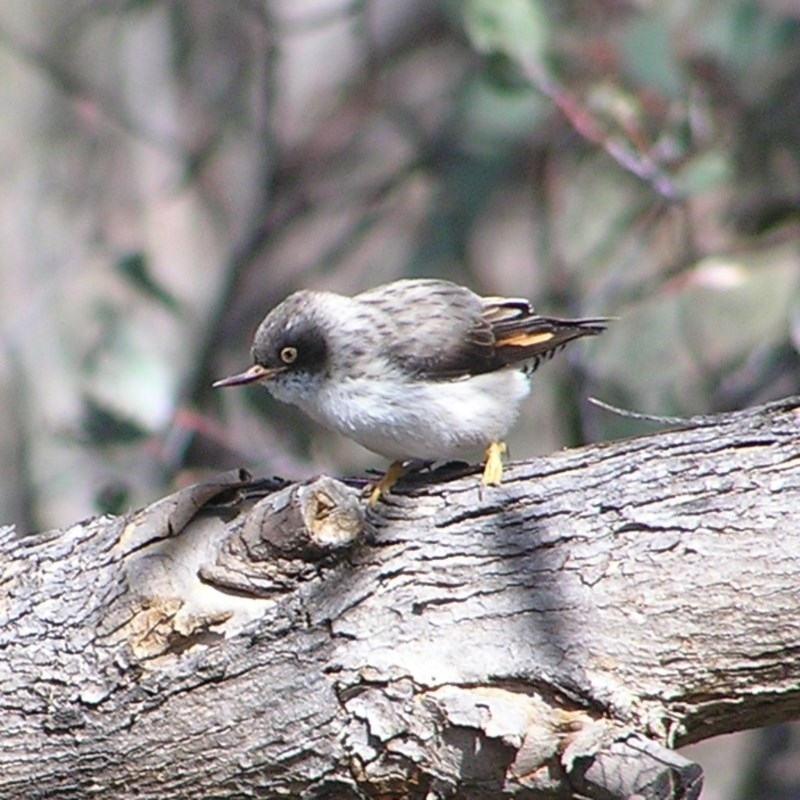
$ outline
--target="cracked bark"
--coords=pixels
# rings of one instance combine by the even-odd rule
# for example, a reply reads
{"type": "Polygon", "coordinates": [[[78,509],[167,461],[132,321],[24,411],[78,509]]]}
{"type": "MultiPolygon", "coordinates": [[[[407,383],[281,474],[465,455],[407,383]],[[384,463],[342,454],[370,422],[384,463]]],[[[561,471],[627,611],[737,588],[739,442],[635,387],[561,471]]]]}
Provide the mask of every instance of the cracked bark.
{"type": "Polygon", "coordinates": [[[701,771],[670,748],[718,734],[795,718],[800,710],[800,414],[800,397],[752,410],[696,420],[678,430],[556,454],[509,467],[503,487],[480,492],[476,474],[437,473],[406,480],[388,501],[367,512],[355,489],[326,477],[306,485],[254,482],[236,473],[176,494],[126,518],[97,518],[62,531],[21,538],[8,529],[2,534],[0,796],[7,798],[144,798],[309,796],[443,798],[696,797],[701,771]]]}

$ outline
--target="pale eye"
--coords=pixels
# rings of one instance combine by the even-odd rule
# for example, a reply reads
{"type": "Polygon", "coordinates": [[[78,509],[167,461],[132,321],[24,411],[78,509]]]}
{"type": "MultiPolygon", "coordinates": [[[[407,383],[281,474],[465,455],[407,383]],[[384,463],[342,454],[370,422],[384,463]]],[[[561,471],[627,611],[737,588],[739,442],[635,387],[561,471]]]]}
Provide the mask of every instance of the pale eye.
{"type": "Polygon", "coordinates": [[[289,365],[295,362],[298,356],[298,352],[297,348],[291,346],[287,346],[282,348],[279,355],[281,360],[284,364],[289,365]]]}

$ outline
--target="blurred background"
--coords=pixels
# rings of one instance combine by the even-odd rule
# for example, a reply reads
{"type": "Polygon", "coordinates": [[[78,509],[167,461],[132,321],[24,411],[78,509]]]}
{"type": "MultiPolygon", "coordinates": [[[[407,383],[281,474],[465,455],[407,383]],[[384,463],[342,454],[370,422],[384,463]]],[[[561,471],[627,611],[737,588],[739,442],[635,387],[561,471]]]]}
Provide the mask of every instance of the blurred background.
{"type": "MultiPolygon", "coordinates": [[[[544,314],[619,316],[603,338],[582,342],[537,373],[535,391],[509,444],[514,459],[654,429],[587,404],[589,395],[641,412],[679,416],[741,407],[800,392],[800,4],[795,0],[119,0],[5,0],[0,9],[0,415],[0,519],[28,532],[66,524],[98,512],[125,513],[209,472],[246,464],[254,473],[300,478],[321,472],[359,474],[384,462],[271,400],[263,388],[211,391],[211,381],[250,365],[251,332],[269,309],[297,287],[325,288],[350,293],[401,277],[434,276],[454,279],[483,293],[530,297],[544,314]]],[[[800,768],[791,727],[738,736],[697,758],[710,770],[704,798],[799,797],[800,768]]]]}

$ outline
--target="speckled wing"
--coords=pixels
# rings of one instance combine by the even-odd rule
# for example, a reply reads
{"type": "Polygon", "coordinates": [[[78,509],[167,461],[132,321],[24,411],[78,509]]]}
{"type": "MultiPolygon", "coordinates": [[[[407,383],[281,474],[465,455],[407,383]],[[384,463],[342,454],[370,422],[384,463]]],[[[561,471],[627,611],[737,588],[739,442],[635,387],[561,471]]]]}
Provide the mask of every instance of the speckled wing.
{"type": "Polygon", "coordinates": [[[397,281],[358,295],[356,299],[371,305],[376,313],[376,324],[384,328],[385,356],[408,374],[434,380],[455,378],[495,370],[495,342],[490,323],[483,316],[484,307],[481,298],[469,289],[447,281],[432,279],[411,279],[397,281]]]}
{"type": "Polygon", "coordinates": [[[408,373],[434,380],[454,379],[493,371],[524,361],[531,370],[574,338],[601,333],[605,328],[602,319],[562,320],[537,316],[527,299],[483,298],[466,288],[447,281],[431,279],[412,279],[399,281],[359,294],[356,299],[371,306],[375,312],[376,325],[385,328],[386,356],[408,373]]]}

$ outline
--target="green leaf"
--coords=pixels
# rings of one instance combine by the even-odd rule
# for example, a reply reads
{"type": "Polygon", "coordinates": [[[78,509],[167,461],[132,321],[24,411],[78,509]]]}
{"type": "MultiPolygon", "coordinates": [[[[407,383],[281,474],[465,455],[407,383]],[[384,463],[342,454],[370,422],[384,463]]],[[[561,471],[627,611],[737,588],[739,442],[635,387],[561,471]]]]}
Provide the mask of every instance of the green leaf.
{"type": "Polygon", "coordinates": [[[179,309],[179,304],[177,300],[171,293],[155,280],[149,268],[147,258],[143,252],[134,252],[121,257],[115,265],[118,271],[133,287],[149,298],[155,300],[172,312],[177,313],[179,309]]]}
{"type": "Polygon", "coordinates": [[[149,433],[136,422],[101,404],[89,396],[84,396],[84,412],[82,424],[83,433],[87,440],[95,445],[104,446],[116,444],[128,444],[140,441],[148,437],[149,433]]]}
{"type": "Polygon", "coordinates": [[[625,28],[621,51],[626,70],[639,84],[660,90],[666,96],[672,98],[681,97],[685,89],[685,79],[682,72],[682,64],[674,50],[668,20],[660,14],[633,16],[625,28]]]}
{"type": "Polygon", "coordinates": [[[711,191],[724,186],[726,182],[730,181],[733,174],[732,166],[729,159],[729,154],[721,150],[711,150],[695,155],[686,162],[675,177],[675,183],[682,195],[689,196],[711,191]]]}
{"type": "Polygon", "coordinates": [[[549,40],[549,21],[538,0],[466,0],[462,7],[463,23],[468,37],[476,50],[486,55],[503,56],[521,64],[540,63],[549,40]]]}

